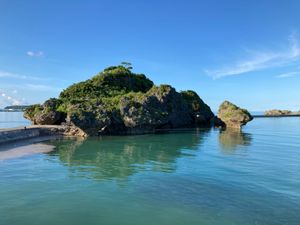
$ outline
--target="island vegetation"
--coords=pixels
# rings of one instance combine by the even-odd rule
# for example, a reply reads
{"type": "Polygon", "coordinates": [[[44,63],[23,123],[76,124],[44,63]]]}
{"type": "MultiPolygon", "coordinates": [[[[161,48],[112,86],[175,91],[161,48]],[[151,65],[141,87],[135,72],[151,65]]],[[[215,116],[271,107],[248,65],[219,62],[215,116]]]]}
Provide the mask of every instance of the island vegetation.
{"type": "Polygon", "coordinates": [[[111,134],[137,134],[153,132],[159,129],[183,128],[199,126],[210,126],[218,121],[209,107],[198,95],[195,91],[190,90],[178,92],[171,86],[166,84],[160,85],[156,85],[148,78],[143,74],[139,74],[132,72],[132,67],[130,63],[123,63],[120,65],[108,67],[98,74],[90,79],[72,85],[61,92],[58,98],[51,98],[43,104],[39,104],[33,105],[26,109],[24,114],[25,118],[31,120],[33,124],[42,125],[56,125],[61,124],[78,127],[88,135],[111,134]]]}

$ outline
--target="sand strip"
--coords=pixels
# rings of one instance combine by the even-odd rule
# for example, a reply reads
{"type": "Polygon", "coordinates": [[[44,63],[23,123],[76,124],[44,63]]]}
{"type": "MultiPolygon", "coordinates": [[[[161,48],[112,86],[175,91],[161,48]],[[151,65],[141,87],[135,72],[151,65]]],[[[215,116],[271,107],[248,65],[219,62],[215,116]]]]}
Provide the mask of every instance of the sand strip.
{"type": "Polygon", "coordinates": [[[0,161],[26,156],[31,154],[46,153],[47,153],[54,150],[55,146],[49,145],[51,144],[45,144],[41,142],[48,140],[57,139],[57,137],[53,137],[47,136],[49,137],[43,137],[33,138],[28,140],[24,140],[13,142],[12,142],[5,144],[0,144],[0,161]]]}
{"type": "Polygon", "coordinates": [[[16,147],[9,150],[0,151],[0,161],[16,158],[17,158],[33,154],[42,153],[46,153],[50,152],[54,150],[55,146],[50,145],[46,144],[39,143],[37,144],[33,144],[22,146],[16,147]]]}

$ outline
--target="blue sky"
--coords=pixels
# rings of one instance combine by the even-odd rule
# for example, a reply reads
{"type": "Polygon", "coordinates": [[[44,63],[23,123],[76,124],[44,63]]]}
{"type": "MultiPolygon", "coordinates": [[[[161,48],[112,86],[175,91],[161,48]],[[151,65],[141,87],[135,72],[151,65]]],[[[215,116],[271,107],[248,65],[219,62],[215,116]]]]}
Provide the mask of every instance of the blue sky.
{"type": "Polygon", "coordinates": [[[110,65],[115,65],[123,61],[128,61],[132,63],[135,71],[144,73],[157,84],[167,83],[179,90],[194,89],[215,111],[223,100],[229,100],[252,111],[260,111],[273,108],[300,110],[300,0],[273,0],[249,1],[229,0],[225,1],[217,0],[198,1],[154,0],[149,1],[137,0],[76,1],[0,0],[0,108],[12,104],[23,104],[40,103],[50,97],[57,97],[60,91],[73,83],[87,79],[110,65]]]}

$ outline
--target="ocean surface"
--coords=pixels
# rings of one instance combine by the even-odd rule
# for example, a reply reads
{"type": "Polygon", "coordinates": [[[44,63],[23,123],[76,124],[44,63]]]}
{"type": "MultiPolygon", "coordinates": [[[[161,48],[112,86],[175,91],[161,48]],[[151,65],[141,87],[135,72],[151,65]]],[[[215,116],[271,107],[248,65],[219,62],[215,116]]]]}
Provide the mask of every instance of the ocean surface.
{"type": "Polygon", "coordinates": [[[200,225],[300,225],[300,117],[296,118],[257,118],[245,126],[242,133],[209,129],[184,130],[175,132],[151,135],[103,137],[85,139],[62,139],[43,142],[55,146],[55,150],[49,153],[34,154],[12,159],[0,161],[0,224],[25,225],[52,225],[56,224],[73,225],[85,224],[90,225],[200,225]]]}
{"type": "Polygon", "coordinates": [[[24,126],[27,126],[31,124],[30,121],[23,118],[23,112],[0,112],[0,129],[5,128],[12,128],[24,126]]]}

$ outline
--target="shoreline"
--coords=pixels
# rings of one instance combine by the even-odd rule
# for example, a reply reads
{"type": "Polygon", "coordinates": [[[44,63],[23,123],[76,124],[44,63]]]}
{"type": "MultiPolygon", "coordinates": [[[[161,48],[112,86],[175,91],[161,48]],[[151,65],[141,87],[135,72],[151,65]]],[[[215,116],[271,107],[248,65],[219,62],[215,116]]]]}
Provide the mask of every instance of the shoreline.
{"type": "MultiPolygon", "coordinates": [[[[55,146],[48,144],[42,142],[54,139],[64,138],[68,138],[76,137],[76,135],[71,135],[67,132],[70,127],[63,125],[32,125],[25,128],[24,127],[10,128],[0,128],[0,161],[21,157],[33,154],[42,153],[47,153],[53,151],[55,148],[55,146]]],[[[254,118],[273,118],[296,117],[300,117],[300,115],[254,115],[254,118]]],[[[160,134],[172,132],[183,132],[192,128],[181,128],[179,129],[158,129],[155,133],[160,134]]],[[[207,127],[201,127],[201,129],[210,129],[207,127]]],[[[125,136],[131,136],[130,134],[125,136]]]]}
{"type": "MultiPolygon", "coordinates": [[[[0,128],[0,147],[9,143],[13,143],[24,140],[28,140],[45,137],[80,137],[84,137],[83,133],[78,132],[78,128],[74,127],[77,129],[74,133],[73,127],[62,125],[31,125],[26,127],[6,128],[0,128]]],[[[253,118],[274,118],[295,117],[300,117],[300,114],[294,114],[292,115],[253,115],[253,118]]],[[[153,133],[159,133],[168,131],[177,129],[158,129],[153,133]]],[[[207,127],[202,127],[205,128],[207,127]]]]}
{"type": "Polygon", "coordinates": [[[59,137],[57,136],[64,137],[84,137],[85,135],[81,130],[75,127],[62,125],[33,125],[29,126],[14,128],[10,128],[0,129],[0,146],[7,143],[13,143],[18,141],[44,137],[50,136],[51,137],[59,137]]]}
{"type": "Polygon", "coordinates": [[[254,119],[255,118],[268,118],[277,117],[275,118],[282,117],[300,117],[300,114],[290,114],[286,115],[252,115],[254,119]]]}

